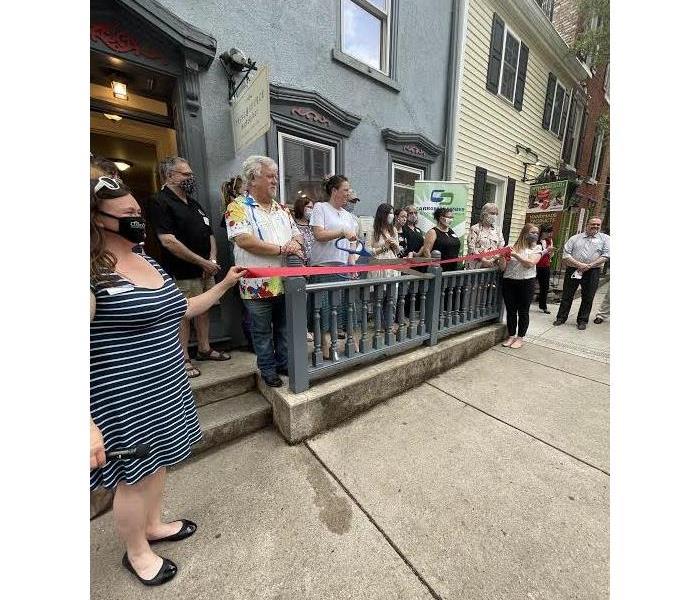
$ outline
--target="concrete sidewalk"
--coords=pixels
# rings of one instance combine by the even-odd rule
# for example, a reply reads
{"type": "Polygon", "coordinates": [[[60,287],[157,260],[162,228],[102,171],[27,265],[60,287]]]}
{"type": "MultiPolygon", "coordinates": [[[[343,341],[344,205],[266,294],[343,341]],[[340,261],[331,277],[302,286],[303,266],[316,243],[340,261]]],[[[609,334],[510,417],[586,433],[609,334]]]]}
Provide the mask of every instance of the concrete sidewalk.
{"type": "Polygon", "coordinates": [[[146,590],[119,565],[123,550],[115,535],[111,513],[92,521],[92,597],[96,599],[176,598],[217,599],[359,599],[388,598],[600,600],[608,597],[608,533],[609,471],[608,416],[609,391],[607,323],[579,331],[572,325],[552,328],[553,315],[543,315],[532,305],[532,334],[520,350],[496,347],[298,446],[287,446],[271,427],[193,460],[171,474],[166,491],[167,518],[190,517],[200,525],[196,535],[186,541],[158,546],[158,551],[175,561],[180,569],[176,579],[161,588],[146,590]]]}

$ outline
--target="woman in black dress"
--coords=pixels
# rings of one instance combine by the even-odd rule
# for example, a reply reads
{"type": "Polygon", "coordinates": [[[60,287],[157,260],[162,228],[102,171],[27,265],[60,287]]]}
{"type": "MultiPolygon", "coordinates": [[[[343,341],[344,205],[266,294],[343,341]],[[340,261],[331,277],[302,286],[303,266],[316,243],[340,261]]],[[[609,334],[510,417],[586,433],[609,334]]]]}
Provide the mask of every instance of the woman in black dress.
{"type": "MultiPolygon", "coordinates": [[[[453,219],[453,214],[452,210],[446,207],[438,207],[433,214],[434,220],[438,224],[426,233],[424,243],[419,255],[427,257],[431,257],[431,251],[436,250],[441,253],[441,260],[458,258],[461,243],[460,239],[450,226],[453,219]]],[[[452,263],[441,264],[443,271],[452,271],[464,268],[463,264],[458,262],[450,262],[452,263]]]]}
{"type": "Polygon", "coordinates": [[[91,489],[101,486],[114,491],[113,513],[117,532],[127,546],[122,564],[145,585],[159,585],[175,577],[178,568],[173,562],[157,555],[150,549],[153,543],[186,539],[196,531],[196,524],[186,519],[165,523],[160,519],[166,468],[189,457],[192,445],[202,438],[178,333],[180,321],[207,311],[246,271],[234,266],[222,281],[203,294],[186,300],[173,281],[154,260],[144,254],[139,244],[144,240],[145,224],[139,205],[124,184],[107,176],[91,181],[90,224],[90,282],[91,292],[90,375],[91,489]],[[145,458],[106,460],[106,451],[132,447],[147,444],[151,450],[145,458]]]}

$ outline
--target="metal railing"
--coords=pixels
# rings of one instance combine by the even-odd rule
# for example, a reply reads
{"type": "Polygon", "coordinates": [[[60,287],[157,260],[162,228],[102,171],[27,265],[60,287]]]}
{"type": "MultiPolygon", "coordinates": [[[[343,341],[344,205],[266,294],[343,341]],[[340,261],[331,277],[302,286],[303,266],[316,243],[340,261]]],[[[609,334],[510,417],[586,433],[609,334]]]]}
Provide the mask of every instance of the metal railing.
{"type": "Polygon", "coordinates": [[[289,387],[295,394],[307,390],[312,381],[423,345],[435,345],[441,337],[462,332],[486,323],[499,321],[501,312],[501,272],[495,268],[444,272],[440,266],[428,266],[425,274],[372,279],[347,280],[322,283],[310,283],[303,277],[285,277],[289,387]],[[306,342],[309,329],[314,342],[306,342]],[[344,319],[344,328],[338,325],[344,319]],[[327,343],[322,342],[325,333],[327,343]]]}

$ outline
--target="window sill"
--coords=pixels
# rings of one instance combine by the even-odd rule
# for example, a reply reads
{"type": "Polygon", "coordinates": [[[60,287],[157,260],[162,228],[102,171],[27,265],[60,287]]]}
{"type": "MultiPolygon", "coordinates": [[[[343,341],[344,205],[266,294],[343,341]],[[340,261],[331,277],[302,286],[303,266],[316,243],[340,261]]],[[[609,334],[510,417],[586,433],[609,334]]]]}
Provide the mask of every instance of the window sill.
{"type": "Polygon", "coordinates": [[[332,51],[332,59],[371,79],[372,79],[396,92],[401,92],[401,87],[397,81],[383,73],[365,64],[351,56],[341,51],[334,48],[332,51]]]}
{"type": "Polygon", "coordinates": [[[490,94],[498,99],[498,101],[509,107],[513,110],[518,114],[522,113],[514,105],[514,103],[503,96],[499,93],[495,93],[487,90],[490,94]]]}

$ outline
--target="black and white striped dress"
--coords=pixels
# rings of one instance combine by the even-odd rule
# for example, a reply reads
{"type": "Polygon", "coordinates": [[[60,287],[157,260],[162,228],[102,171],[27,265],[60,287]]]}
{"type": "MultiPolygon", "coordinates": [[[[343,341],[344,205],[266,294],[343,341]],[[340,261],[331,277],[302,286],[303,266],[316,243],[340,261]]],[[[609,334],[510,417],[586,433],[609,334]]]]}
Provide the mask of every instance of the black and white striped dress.
{"type": "Polygon", "coordinates": [[[103,467],[91,471],[90,489],[98,487],[114,488],[121,480],[132,485],[161,467],[175,464],[190,456],[192,445],[202,438],[193,396],[184,367],[184,357],[178,335],[179,325],[186,311],[187,302],[172,280],[154,260],[142,254],[145,259],[159,271],[164,280],[163,286],[157,289],[138,287],[115,273],[108,281],[93,289],[96,299],[96,312],[91,324],[90,407],[92,419],[102,432],[106,450],[132,447],[138,444],[150,444],[150,453],[145,459],[111,460],[103,467]]]}

